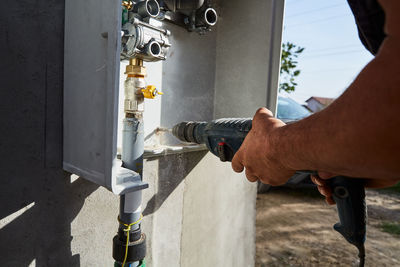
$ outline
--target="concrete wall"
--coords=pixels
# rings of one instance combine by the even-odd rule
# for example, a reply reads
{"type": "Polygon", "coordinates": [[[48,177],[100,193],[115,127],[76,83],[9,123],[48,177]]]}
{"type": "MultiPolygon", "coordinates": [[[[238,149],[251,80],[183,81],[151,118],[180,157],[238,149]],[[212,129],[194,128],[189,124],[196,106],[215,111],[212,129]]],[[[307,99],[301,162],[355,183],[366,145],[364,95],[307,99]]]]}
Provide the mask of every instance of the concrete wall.
{"type": "Polygon", "coordinates": [[[234,174],[231,170],[230,164],[221,162],[208,152],[203,151],[180,154],[146,160],[144,172],[144,176],[150,184],[150,188],[144,191],[144,198],[143,213],[145,217],[142,230],[148,235],[148,254],[147,261],[150,266],[254,266],[255,244],[255,203],[256,189],[254,185],[246,181],[242,174],[234,174]],[[205,169],[212,170],[212,173],[206,173],[205,169]]]}

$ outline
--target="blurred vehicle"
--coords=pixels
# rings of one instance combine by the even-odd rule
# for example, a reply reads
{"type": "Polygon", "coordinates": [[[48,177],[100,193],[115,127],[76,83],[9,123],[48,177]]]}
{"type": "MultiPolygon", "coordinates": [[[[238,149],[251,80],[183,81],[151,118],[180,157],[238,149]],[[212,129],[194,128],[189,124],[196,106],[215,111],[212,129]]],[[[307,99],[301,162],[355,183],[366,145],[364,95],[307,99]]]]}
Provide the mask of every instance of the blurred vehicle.
{"type": "Polygon", "coordinates": [[[277,118],[281,120],[286,123],[288,123],[296,121],[304,118],[312,114],[310,111],[292,99],[288,97],[285,97],[280,95],[278,98],[277,118]]]}
{"type": "MultiPolygon", "coordinates": [[[[281,120],[286,123],[291,123],[304,118],[312,114],[310,111],[292,99],[286,96],[280,95],[279,94],[278,99],[277,118],[281,120]]],[[[292,187],[303,186],[308,186],[313,184],[310,179],[310,175],[302,173],[297,173],[292,176],[284,186],[292,187]]],[[[259,181],[258,181],[257,193],[264,193],[268,191],[272,186],[267,184],[263,184],[259,181]]]]}

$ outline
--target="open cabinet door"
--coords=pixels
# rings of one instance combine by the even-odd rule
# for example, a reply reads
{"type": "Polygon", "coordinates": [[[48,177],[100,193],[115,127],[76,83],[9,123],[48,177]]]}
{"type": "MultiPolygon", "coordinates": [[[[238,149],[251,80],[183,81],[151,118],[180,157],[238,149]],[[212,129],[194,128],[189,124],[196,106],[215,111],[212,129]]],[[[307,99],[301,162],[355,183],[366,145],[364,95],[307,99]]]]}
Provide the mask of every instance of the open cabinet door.
{"type": "Polygon", "coordinates": [[[63,168],[66,170],[107,188],[117,194],[133,190],[141,186],[139,176],[135,173],[120,167],[121,163],[117,158],[117,134],[120,54],[121,32],[121,1],[93,0],[66,0],[65,7],[65,47],[64,70],[64,123],[63,168]]]}

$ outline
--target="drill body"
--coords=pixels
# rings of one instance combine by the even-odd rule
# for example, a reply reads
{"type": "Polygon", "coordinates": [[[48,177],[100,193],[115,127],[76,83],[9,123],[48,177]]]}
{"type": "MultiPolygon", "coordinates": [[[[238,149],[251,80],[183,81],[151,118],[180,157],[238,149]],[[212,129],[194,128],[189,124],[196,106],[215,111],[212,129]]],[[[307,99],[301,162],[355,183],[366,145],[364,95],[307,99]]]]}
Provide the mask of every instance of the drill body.
{"type": "Polygon", "coordinates": [[[204,144],[206,145],[210,152],[219,157],[221,161],[232,161],[234,154],[238,151],[246,136],[251,129],[252,123],[252,119],[219,119],[209,122],[183,122],[174,126],[172,132],[175,137],[182,141],[191,143],[204,144]]]}
{"type": "MultiPolygon", "coordinates": [[[[234,154],[238,151],[246,136],[251,129],[252,123],[252,119],[220,119],[209,122],[182,122],[174,126],[171,133],[180,140],[185,142],[201,144],[205,144],[211,153],[219,157],[221,161],[232,161],[234,154]]],[[[328,180],[333,193],[333,198],[336,203],[340,222],[334,225],[334,229],[340,233],[347,241],[357,247],[359,251],[360,266],[364,266],[365,254],[364,244],[366,235],[366,221],[367,215],[366,211],[364,183],[362,179],[358,179],[340,176],[338,176],[328,180]]],[[[311,174],[318,174],[314,171],[299,171],[311,174]]]]}

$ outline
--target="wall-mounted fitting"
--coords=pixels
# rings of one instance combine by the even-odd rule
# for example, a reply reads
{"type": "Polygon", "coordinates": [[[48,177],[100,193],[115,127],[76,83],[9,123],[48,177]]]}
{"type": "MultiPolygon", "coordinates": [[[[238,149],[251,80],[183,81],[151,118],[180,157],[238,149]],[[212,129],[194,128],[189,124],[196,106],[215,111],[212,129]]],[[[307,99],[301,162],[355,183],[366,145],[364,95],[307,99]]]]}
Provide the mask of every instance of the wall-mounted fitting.
{"type": "Polygon", "coordinates": [[[165,0],[160,2],[162,7],[166,12],[165,18],[178,25],[183,26],[189,31],[194,31],[203,34],[208,31],[210,31],[212,26],[216,24],[218,19],[218,15],[216,11],[212,6],[211,2],[206,0],[165,0]]]}
{"type": "Polygon", "coordinates": [[[135,57],[147,61],[154,61],[165,60],[167,51],[171,45],[168,38],[170,34],[169,31],[140,20],[137,18],[133,18],[133,20],[124,24],[122,28],[123,33],[122,40],[121,59],[125,59],[135,57]]]}

